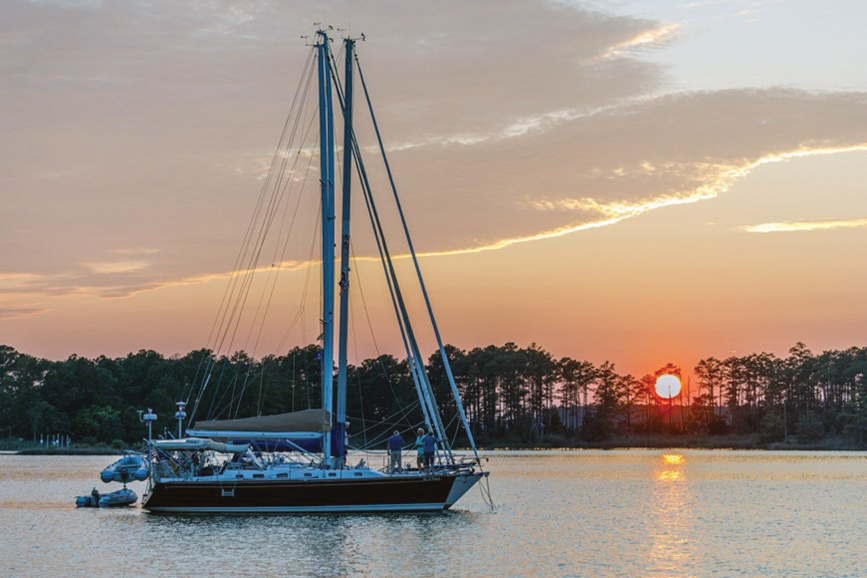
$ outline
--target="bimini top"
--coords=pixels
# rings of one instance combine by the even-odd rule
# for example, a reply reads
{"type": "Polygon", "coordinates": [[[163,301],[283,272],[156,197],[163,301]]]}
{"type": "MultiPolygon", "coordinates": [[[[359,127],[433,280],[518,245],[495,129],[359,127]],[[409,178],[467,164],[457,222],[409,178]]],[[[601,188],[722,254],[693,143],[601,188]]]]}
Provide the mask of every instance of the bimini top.
{"type": "Polygon", "coordinates": [[[246,452],[249,448],[249,444],[232,444],[217,442],[209,439],[195,438],[183,438],[185,439],[163,440],[155,440],[151,443],[158,449],[167,451],[180,450],[194,451],[203,450],[210,450],[227,453],[241,453],[246,452]]]}
{"type": "Polygon", "coordinates": [[[267,434],[294,433],[310,433],[321,434],[331,430],[331,418],[330,413],[323,409],[310,409],[301,411],[240,419],[198,421],[187,431],[193,435],[207,435],[213,437],[237,437],[240,432],[267,434]]]}

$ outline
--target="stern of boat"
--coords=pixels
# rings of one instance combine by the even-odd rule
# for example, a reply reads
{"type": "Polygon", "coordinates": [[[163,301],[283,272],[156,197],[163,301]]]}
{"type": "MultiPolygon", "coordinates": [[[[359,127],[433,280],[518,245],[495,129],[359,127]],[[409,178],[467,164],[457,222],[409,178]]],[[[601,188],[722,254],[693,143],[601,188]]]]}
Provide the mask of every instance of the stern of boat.
{"type": "Polygon", "coordinates": [[[463,472],[455,476],[454,482],[444,505],[445,509],[448,509],[455,503],[478,482],[489,475],[489,472],[479,472],[472,471],[468,472],[463,472]]]}

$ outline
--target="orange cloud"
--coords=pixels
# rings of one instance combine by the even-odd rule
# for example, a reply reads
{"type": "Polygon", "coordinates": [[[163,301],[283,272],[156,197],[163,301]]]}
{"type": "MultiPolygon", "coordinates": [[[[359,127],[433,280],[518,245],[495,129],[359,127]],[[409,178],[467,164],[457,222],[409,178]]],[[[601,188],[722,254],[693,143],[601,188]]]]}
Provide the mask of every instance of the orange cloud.
{"type": "Polygon", "coordinates": [[[95,273],[107,274],[108,273],[125,273],[137,271],[146,268],[150,263],[146,261],[105,261],[101,262],[88,262],[83,264],[95,273]]]}
{"type": "Polygon", "coordinates": [[[867,227],[867,219],[852,219],[850,220],[805,221],[766,223],[755,225],[741,227],[741,230],[752,233],[794,232],[828,230],[846,228],[856,228],[867,227]]]}

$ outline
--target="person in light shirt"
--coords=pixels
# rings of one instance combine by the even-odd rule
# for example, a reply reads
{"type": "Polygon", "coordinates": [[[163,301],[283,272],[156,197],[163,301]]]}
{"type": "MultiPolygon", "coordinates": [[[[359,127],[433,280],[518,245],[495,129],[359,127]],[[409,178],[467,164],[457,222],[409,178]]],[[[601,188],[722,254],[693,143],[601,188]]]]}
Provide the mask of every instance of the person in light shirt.
{"type": "Polygon", "coordinates": [[[425,432],[423,428],[418,428],[417,433],[417,437],[415,445],[417,450],[417,466],[419,470],[422,470],[424,466],[424,442],[425,432]]]}

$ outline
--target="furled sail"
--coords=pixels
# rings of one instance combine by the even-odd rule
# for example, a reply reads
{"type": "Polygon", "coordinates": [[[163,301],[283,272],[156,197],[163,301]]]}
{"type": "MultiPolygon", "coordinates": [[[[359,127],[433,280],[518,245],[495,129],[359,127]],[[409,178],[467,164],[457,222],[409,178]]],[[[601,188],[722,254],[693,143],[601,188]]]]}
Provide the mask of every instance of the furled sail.
{"type": "Polygon", "coordinates": [[[274,438],[283,437],[307,437],[302,434],[313,434],[317,436],[331,429],[331,416],[325,409],[309,409],[301,411],[255,417],[225,420],[209,420],[196,422],[194,427],[188,429],[188,435],[206,435],[212,437],[237,437],[241,435],[249,435],[274,438]]]}
{"type": "MultiPolygon", "coordinates": [[[[332,430],[330,413],[323,409],[311,409],[302,411],[238,419],[197,421],[193,427],[187,430],[188,435],[228,440],[236,444],[253,444],[258,450],[271,451],[295,451],[318,452],[322,450],[324,433],[332,430]]],[[[345,450],[342,445],[336,448],[333,438],[331,442],[334,455],[345,455],[345,450]]]]}

